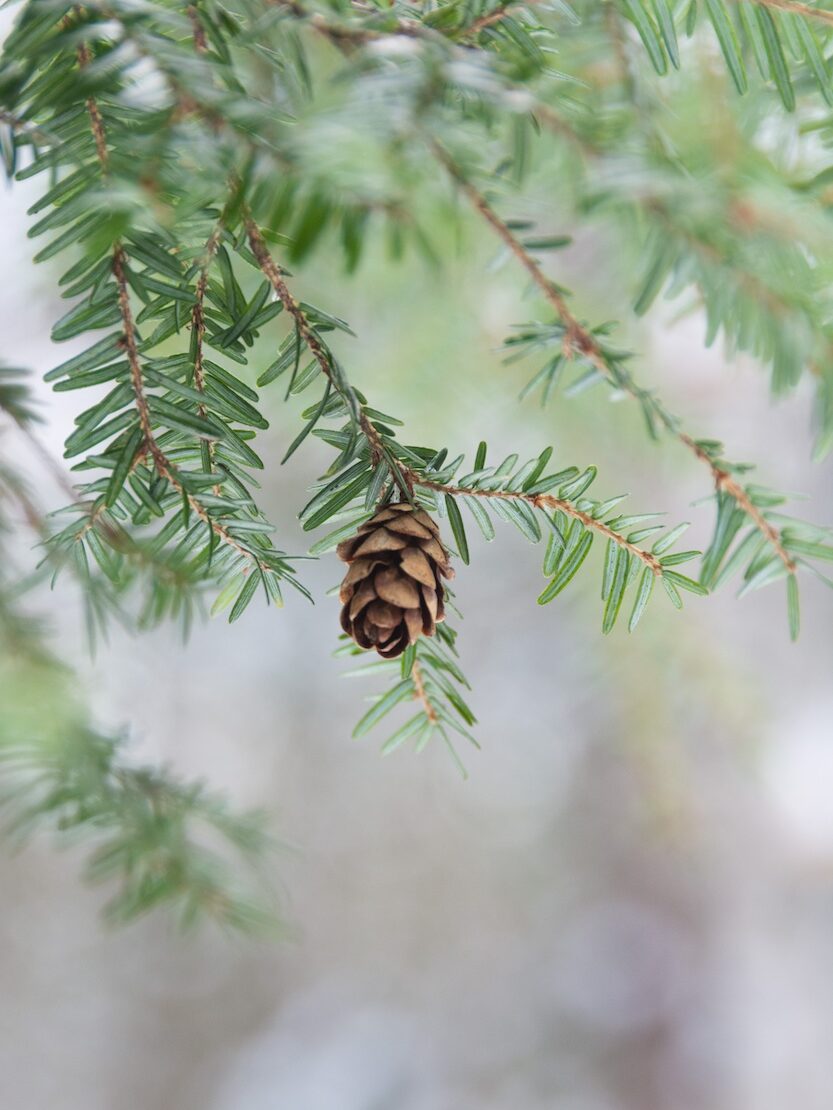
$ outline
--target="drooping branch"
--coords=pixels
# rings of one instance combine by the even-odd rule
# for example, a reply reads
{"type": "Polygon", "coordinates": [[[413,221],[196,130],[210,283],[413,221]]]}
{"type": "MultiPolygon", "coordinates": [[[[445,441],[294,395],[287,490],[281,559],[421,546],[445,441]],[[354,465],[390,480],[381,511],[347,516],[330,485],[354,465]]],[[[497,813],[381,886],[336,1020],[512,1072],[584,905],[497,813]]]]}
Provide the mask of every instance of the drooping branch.
{"type": "MultiPolygon", "coordinates": [[[[360,428],[376,458],[384,457],[388,460],[394,482],[403,479],[402,493],[408,498],[413,487],[421,487],[452,496],[471,496],[482,498],[522,501],[537,509],[553,511],[560,510],[586,527],[612,541],[637,558],[655,574],[662,574],[660,560],[647,551],[628,541],[626,537],[577,507],[571,502],[551,495],[509,491],[493,491],[460,487],[438,483],[399,460],[392,460],[381,437],[360,406],[360,428]]],[[[329,381],[340,391],[348,388],[356,403],[355,395],[340,375],[335,376],[331,359],[316,335],[303,309],[289,289],[256,224],[249,217],[246,225],[251,249],[261,267],[329,381]]]]}
{"type": "Polygon", "coordinates": [[[357,406],[359,426],[377,460],[382,457],[388,459],[393,480],[405,479],[401,492],[408,498],[412,488],[418,486],[453,496],[468,495],[483,498],[523,501],[538,509],[559,510],[613,542],[636,557],[656,574],[661,574],[662,568],[659,560],[649,552],[631,543],[622,535],[566,500],[547,494],[469,489],[436,482],[398,460],[391,459],[381,437],[359,404],[354,392],[341,374],[336,372],[331,358],[316,334],[305,312],[289,289],[256,224],[249,215],[245,223],[250,247],[264,274],[270,282],[325,376],[342,395],[348,395],[352,405],[357,406]]]}
{"type": "MultiPolygon", "coordinates": [[[[491,207],[486,199],[464,176],[445,151],[434,143],[434,152],[450,172],[476,209],[498,235],[544,294],[565,327],[564,345],[567,356],[579,354],[597,368],[610,384],[618,388],[624,387],[622,371],[615,374],[601,346],[592,334],[573,315],[563,294],[546,276],[536,261],[491,207]]],[[[297,328],[330,383],[343,397],[376,459],[387,455],[383,441],[357,401],[354,392],[332,360],[302,310],[289,291],[256,226],[250,221],[247,229],[251,246],[261,268],[294,321],[297,328]]],[[[652,399],[653,409],[668,431],[710,467],[716,487],[731,496],[779,554],[788,570],[795,571],[795,565],[785,551],[778,532],[755,507],[742,487],[686,434],[681,431],[680,421],[652,399]]],[[[315,13],[309,13],[295,0],[276,0],[295,16],[309,20],[312,26],[342,51],[392,32],[388,24],[384,30],[344,27],[332,23],[315,13]]],[[[393,33],[438,38],[451,45],[448,38],[419,23],[397,21],[393,33]]],[[[544,105],[534,105],[534,110],[548,127],[563,133],[565,125],[558,115],[544,105]]],[[[627,376],[624,384],[625,391],[643,403],[650,396],[627,376]]],[[[202,314],[198,287],[193,319],[201,347],[202,314]]],[[[404,494],[412,477],[389,457],[391,472],[397,482],[401,471],[405,479],[404,494]]],[[[200,356],[198,351],[195,369],[197,388],[201,388],[200,356]]],[[[98,152],[106,158],[106,144],[102,147],[97,136],[98,152]]],[[[200,52],[200,44],[195,37],[195,49],[200,52]]]]}
{"type": "MultiPolygon", "coordinates": [[[[623,383],[622,374],[613,375],[612,369],[597,340],[573,315],[564,297],[515,235],[439,144],[432,140],[432,150],[479,213],[489,224],[544,295],[565,327],[565,353],[568,357],[578,352],[592,364],[614,388],[624,388],[635,399],[643,404],[650,395],[629,378],[623,383]]],[[[651,396],[652,408],[667,430],[700,461],[709,467],[716,488],[731,497],[773,548],[790,574],[796,574],[796,564],[785,549],[778,529],[768,522],[739,482],[726,470],[718,465],[681,427],[681,421],[651,396]]],[[[320,16],[309,17],[297,0],[277,0],[300,17],[309,18],[315,29],[340,49],[344,49],[347,39],[359,44],[377,36],[376,32],[335,27],[320,16]]],[[[585,153],[594,157],[600,153],[596,147],[578,134],[570,124],[543,102],[534,102],[532,110],[547,128],[576,145],[585,153]]],[[[761,5],[833,22],[833,14],[790,0],[751,0],[761,5]]],[[[472,35],[505,17],[510,8],[508,4],[474,22],[466,31],[472,35]]],[[[421,25],[397,21],[393,29],[396,34],[417,35],[421,25]]],[[[773,296],[757,281],[754,292],[769,304],[773,296]]],[[[707,249],[703,244],[693,243],[694,248],[703,254],[707,249]]],[[[740,275],[744,285],[755,279],[740,275]]],[[[650,208],[652,203],[646,200],[645,207],[650,208]]]]}
{"type": "Polygon", "coordinates": [[[528,274],[552,307],[564,328],[564,355],[569,359],[578,354],[590,363],[615,388],[624,390],[643,405],[650,398],[652,410],[666,429],[701,462],[709,467],[715,487],[732,498],[774,549],[790,574],[796,574],[797,566],[785,549],[779,531],[764,518],[741,485],[704,450],[692,437],[683,431],[680,420],[633,381],[631,377],[614,368],[597,339],[573,314],[564,297],[506,223],[497,214],[486,198],[468,178],[446,150],[435,140],[430,140],[430,146],[434,154],[478,213],[490,226],[528,274]]]}

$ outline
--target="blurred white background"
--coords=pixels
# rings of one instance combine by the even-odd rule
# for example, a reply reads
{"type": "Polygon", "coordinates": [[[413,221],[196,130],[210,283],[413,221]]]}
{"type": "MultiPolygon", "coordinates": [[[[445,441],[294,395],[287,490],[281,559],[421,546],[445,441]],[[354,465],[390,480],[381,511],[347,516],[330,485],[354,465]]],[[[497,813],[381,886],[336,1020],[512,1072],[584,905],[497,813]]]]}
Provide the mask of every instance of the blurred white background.
{"type": "MultiPolygon", "coordinates": [[[[807,579],[803,587],[803,637],[790,646],[781,587],[736,602],[730,589],[677,613],[658,597],[636,635],[601,636],[596,576],[588,574],[552,606],[537,608],[541,552],[505,528],[492,546],[473,541],[472,565],[457,575],[463,666],[472,683],[483,752],[463,751],[470,778],[463,783],[443,749],[378,758],[382,736],[349,740],[373,682],[338,677],[348,666],[330,657],[337,631],[337,602],[323,594],[341,576],[334,556],[304,567],[318,600],[314,608],[292,595],[281,613],[253,605],[240,623],[208,622],[184,646],[169,629],[139,638],[119,634],[90,661],[69,587],[43,599],[63,653],[76,664],[99,723],[130,726],[137,758],[162,761],[227,791],[242,805],[265,805],[286,848],[273,862],[294,939],[270,945],[210,932],[180,938],[159,918],[113,934],[97,918],[106,893],[79,884],[80,856],[39,840],[17,856],[0,856],[0,1106],[13,1110],[668,1110],[829,1110],[833,1103],[833,596],[807,579]]],[[[301,292],[349,319],[360,337],[340,347],[356,381],[380,407],[406,418],[410,440],[536,452],[551,441],[564,463],[599,463],[599,496],[632,491],[634,509],[665,507],[673,520],[691,519],[694,544],[709,536],[708,476],[672,445],[654,446],[642,434],[639,414],[594,393],[541,410],[514,400],[523,378],[502,366],[495,349],[514,321],[525,319],[518,274],[484,272],[493,245],[474,240],[438,274],[413,259],[394,269],[375,259],[351,282],[335,274],[326,256],[296,282],[301,292]]],[[[774,406],[759,368],[701,350],[702,321],[694,317],[670,328],[660,312],[635,341],[646,356],[642,372],[696,431],[725,437],[731,457],[757,459],[762,481],[810,493],[807,516],[833,522],[831,464],[809,464],[809,397],[802,392],[774,406]]],[[[0,193],[0,355],[42,373],[72,351],[51,346],[49,327],[62,310],[49,269],[30,266],[25,211],[34,194],[28,183],[0,193]]],[[[263,447],[272,463],[263,498],[285,548],[301,552],[306,543],[295,518],[306,486],[326,464],[326,447],[307,444],[282,472],[275,464],[298,420],[274,395],[263,402],[273,423],[263,447]]],[[[78,398],[42,388],[48,447],[58,456],[78,398]]],[[[607,246],[587,241],[569,255],[571,285],[591,298],[607,246]]],[[[43,476],[41,500],[57,508],[62,496],[43,476]]]]}

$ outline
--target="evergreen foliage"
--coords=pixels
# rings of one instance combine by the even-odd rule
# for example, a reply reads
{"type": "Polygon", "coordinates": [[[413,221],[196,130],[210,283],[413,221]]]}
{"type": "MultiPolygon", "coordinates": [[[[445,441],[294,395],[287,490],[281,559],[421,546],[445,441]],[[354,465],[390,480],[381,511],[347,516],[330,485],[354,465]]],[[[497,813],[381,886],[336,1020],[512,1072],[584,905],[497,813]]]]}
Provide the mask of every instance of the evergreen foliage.
{"type": "MultiPolygon", "coordinates": [[[[313,435],[332,449],[332,463],[299,512],[304,531],[327,530],[310,551],[324,556],[388,500],[408,499],[442,518],[460,564],[467,564],[472,523],[490,540],[504,522],[544,548],[542,605],[553,601],[582,571],[592,547],[601,547],[602,629],[610,633],[620,615],[633,631],[655,593],[681,607],[684,591],[703,595],[739,575],[743,592],[784,580],[791,634],[798,635],[798,574],[833,560],[830,532],[784,513],[785,496],[762,486],[711,437],[697,435],[640,379],[639,360],[612,323],[585,321],[575,307],[558,251],[570,243],[511,215],[533,173],[556,185],[559,214],[580,229],[602,226],[640,259],[635,273],[620,275],[637,316],[648,313],[661,294],[705,310],[708,345],[721,334],[729,350],[753,354],[782,394],[810,376],[817,390],[816,455],[833,448],[833,228],[829,219],[833,12],[791,0],[618,0],[495,4],[489,0],[380,4],[370,0],[202,0],[189,6],[155,0],[112,0],[75,5],[56,0],[24,0],[0,58],[0,149],[10,179],[39,178],[43,190],[30,212],[39,263],[60,259],[67,310],[52,328],[56,343],[85,337],[87,346],[46,374],[55,391],[78,393],[78,414],[64,451],[75,477],[65,509],[45,519],[10,460],[0,462],[0,504],[33,528],[44,552],[40,572],[79,580],[93,638],[115,617],[147,627],[174,617],[189,629],[204,600],[236,621],[256,597],[280,605],[286,588],[308,594],[298,570],[257,503],[261,391],[302,398],[297,433],[286,446],[284,463],[313,435]],[[386,415],[354,385],[339,307],[301,301],[304,263],[315,250],[338,251],[358,282],[365,243],[382,236],[394,257],[443,258],[431,221],[453,193],[486,225],[531,291],[530,317],[506,337],[506,356],[532,366],[526,394],[547,401],[597,384],[639,405],[650,437],[678,441],[700,469],[716,508],[713,534],[695,577],[680,572],[702,553],[677,548],[684,529],[590,491],[598,475],[551,454],[491,460],[483,442],[466,463],[466,446],[408,443],[406,414],[386,415]],[[254,365],[250,352],[260,334],[275,338],[272,362],[254,365]]],[[[39,785],[26,814],[110,831],[93,869],[122,879],[114,910],[122,918],[165,899],[191,910],[222,905],[221,918],[244,925],[257,912],[217,894],[223,885],[185,829],[192,818],[206,820],[246,852],[260,836],[203,793],[121,765],[120,747],[75,721],[68,724],[64,746],[7,736],[8,760],[33,768],[39,785]],[[147,826],[151,796],[164,798],[165,828],[147,826]]],[[[445,625],[394,660],[365,664],[390,682],[355,729],[360,736],[408,700],[417,712],[387,739],[383,750],[440,739],[455,755],[454,737],[475,741],[452,629],[445,625]]],[[[5,638],[41,651],[42,635],[20,611],[21,575],[0,584],[5,638]]],[[[1,370],[0,409],[30,438],[35,416],[21,373],[1,370]]]]}

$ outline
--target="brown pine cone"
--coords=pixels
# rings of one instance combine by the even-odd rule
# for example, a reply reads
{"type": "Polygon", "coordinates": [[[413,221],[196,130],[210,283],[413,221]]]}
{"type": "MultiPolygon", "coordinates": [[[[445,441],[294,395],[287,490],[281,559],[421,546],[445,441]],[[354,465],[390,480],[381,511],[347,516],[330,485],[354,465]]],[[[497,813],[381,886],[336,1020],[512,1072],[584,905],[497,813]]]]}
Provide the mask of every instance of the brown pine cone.
{"type": "Polygon", "coordinates": [[[439,538],[439,527],[425,510],[403,502],[385,506],[359,528],[356,535],[338,545],[337,555],[350,565],[340,590],[342,628],[362,649],[373,648],[384,658],[396,658],[421,635],[433,636],[437,622],[444,620],[444,589],[441,579],[454,577],[448,555],[439,538]]]}

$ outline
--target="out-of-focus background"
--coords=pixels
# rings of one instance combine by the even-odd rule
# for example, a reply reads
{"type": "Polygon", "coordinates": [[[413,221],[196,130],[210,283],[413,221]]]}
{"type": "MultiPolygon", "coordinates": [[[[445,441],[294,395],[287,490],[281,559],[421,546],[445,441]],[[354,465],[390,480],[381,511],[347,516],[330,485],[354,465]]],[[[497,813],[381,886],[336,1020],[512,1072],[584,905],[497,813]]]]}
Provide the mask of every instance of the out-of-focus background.
{"type": "MultiPolygon", "coordinates": [[[[135,638],[119,632],[90,660],[70,585],[39,600],[100,724],[129,725],[135,758],[163,762],[226,790],[241,805],[265,805],[285,846],[272,865],[293,939],[269,944],[210,932],[181,938],[159,917],[114,933],[97,916],[106,895],[77,881],[83,855],[40,840],[0,862],[0,1105],[6,1110],[551,1110],[828,1110],[833,1103],[833,596],[806,580],[801,640],[789,645],[783,590],[688,600],[682,615],[657,598],[635,636],[602,637],[596,577],[589,574],[553,606],[538,608],[541,552],[506,527],[491,546],[473,539],[472,565],[457,576],[461,649],[484,750],[462,752],[470,777],[464,783],[442,748],[379,758],[379,738],[349,739],[373,682],[340,677],[348,665],[333,658],[338,603],[324,594],[341,576],[334,555],[303,567],[318,604],[290,596],[283,612],[252,605],[240,623],[206,622],[184,645],[170,629],[135,638]]],[[[552,441],[564,463],[599,465],[598,496],[632,492],[634,509],[664,507],[672,520],[691,519],[694,544],[709,535],[708,477],[675,445],[648,442],[637,409],[592,392],[541,409],[515,400],[525,375],[503,365],[496,349],[513,323],[528,318],[522,277],[509,267],[490,272],[494,244],[472,226],[436,271],[414,258],[396,265],[374,250],[355,280],[342,277],[324,252],[295,281],[299,293],[349,319],[359,336],[339,346],[353,378],[381,408],[405,417],[411,441],[536,452],[552,441]]],[[[809,396],[802,391],[774,405],[760,369],[702,349],[703,321],[661,309],[631,339],[643,354],[640,373],[697,432],[725,438],[730,457],[759,460],[761,480],[809,493],[809,518],[831,521],[831,465],[810,465],[809,396]]],[[[4,360],[43,372],[72,351],[49,344],[50,325],[62,311],[48,267],[32,268],[24,212],[35,196],[27,183],[0,194],[0,341],[4,360]]],[[[290,552],[306,547],[296,517],[306,487],[327,464],[327,449],[308,442],[283,471],[276,464],[299,418],[275,396],[263,402],[273,424],[262,443],[268,469],[263,503],[290,552]]],[[[591,236],[557,257],[558,270],[597,317],[611,316],[616,284],[611,244],[591,236]]],[[[46,443],[57,457],[74,414],[72,394],[50,395],[42,386],[46,443]]],[[[38,493],[49,508],[63,501],[45,472],[38,493]]],[[[560,232],[557,209],[541,205],[542,232],[560,232]]]]}

